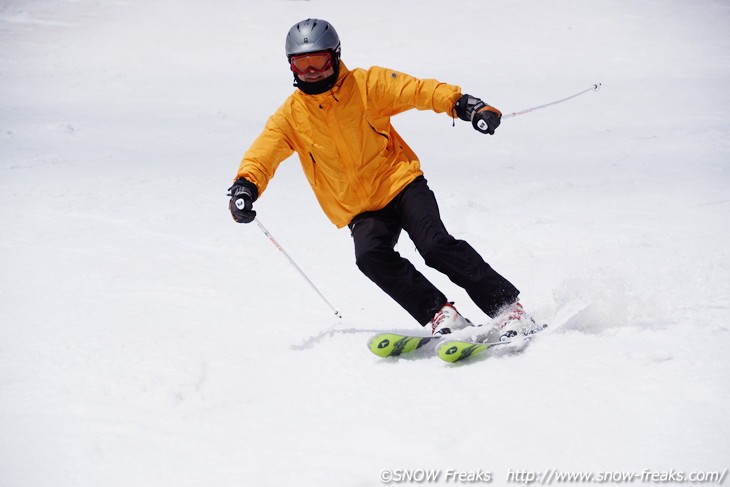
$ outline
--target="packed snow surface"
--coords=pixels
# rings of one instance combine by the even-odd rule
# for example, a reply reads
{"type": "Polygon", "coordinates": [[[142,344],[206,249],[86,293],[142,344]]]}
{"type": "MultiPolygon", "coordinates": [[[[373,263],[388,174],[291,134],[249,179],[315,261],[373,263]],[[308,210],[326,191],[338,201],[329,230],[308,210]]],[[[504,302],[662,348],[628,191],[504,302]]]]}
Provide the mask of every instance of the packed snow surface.
{"type": "MultiPolygon", "coordinates": [[[[730,466],[730,122],[730,5],[725,1],[614,0],[406,1],[3,0],[0,9],[0,485],[10,487],[65,486],[378,486],[391,475],[431,468],[443,473],[435,483],[469,483],[467,476],[446,481],[446,471],[490,473],[493,486],[519,481],[514,472],[722,471],[730,466]],[[232,222],[225,198],[242,154],[293,88],[282,48],[288,27],[307,17],[323,17],[337,26],[347,67],[383,66],[457,85],[508,113],[554,101],[602,82],[602,90],[504,121],[494,137],[479,134],[466,123],[429,112],[412,111],[395,117],[393,123],[419,156],[450,232],[467,241],[521,290],[524,307],[551,327],[523,352],[452,367],[433,356],[379,360],[365,346],[377,331],[423,332],[415,321],[356,270],[349,231],[337,229],[324,218],[294,156],[284,162],[255,208],[262,222],[343,316],[339,320],[257,227],[232,222]]],[[[425,265],[405,235],[397,246],[474,321],[487,321],[461,290],[425,265]]]]}

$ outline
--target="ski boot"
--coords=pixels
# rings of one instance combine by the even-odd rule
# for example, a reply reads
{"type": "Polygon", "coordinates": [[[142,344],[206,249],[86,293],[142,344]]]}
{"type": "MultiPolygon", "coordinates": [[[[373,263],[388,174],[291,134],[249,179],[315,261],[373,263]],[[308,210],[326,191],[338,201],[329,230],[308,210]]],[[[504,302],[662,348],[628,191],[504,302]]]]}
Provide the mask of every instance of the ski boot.
{"type": "Polygon", "coordinates": [[[469,326],[473,326],[471,322],[460,314],[453,305],[453,302],[447,302],[435,315],[429,324],[433,337],[439,337],[443,335],[450,334],[455,331],[463,329],[469,326]]]}
{"type": "Polygon", "coordinates": [[[508,341],[515,338],[527,336],[542,330],[547,325],[538,325],[534,319],[524,311],[523,307],[518,301],[505,307],[495,319],[495,328],[499,336],[499,341],[508,341]]]}

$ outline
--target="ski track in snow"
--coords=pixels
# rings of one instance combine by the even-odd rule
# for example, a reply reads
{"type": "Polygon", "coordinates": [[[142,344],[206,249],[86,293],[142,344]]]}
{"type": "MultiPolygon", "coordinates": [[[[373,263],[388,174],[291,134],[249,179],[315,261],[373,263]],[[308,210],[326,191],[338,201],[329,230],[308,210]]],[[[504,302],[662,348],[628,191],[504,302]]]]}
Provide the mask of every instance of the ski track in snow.
{"type": "MultiPolygon", "coordinates": [[[[339,3],[332,1],[177,1],[10,0],[0,5],[0,89],[0,298],[0,486],[378,486],[382,469],[448,469],[493,472],[494,485],[505,485],[510,470],[617,471],[722,470],[728,466],[730,306],[728,191],[730,9],[725,2],[523,1],[506,3],[459,1],[448,8],[438,1],[339,3]],[[493,138],[438,114],[407,112],[393,123],[419,156],[450,232],[474,245],[494,267],[521,288],[524,306],[551,327],[522,352],[451,366],[425,353],[398,359],[377,359],[364,346],[374,333],[420,331],[410,318],[356,270],[348,230],[337,230],[323,217],[294,157],[284,163],[256,208],[270,231],[344,316],[338,320],[255,226],[232,223],[225,194],[243,152],[292,89],[283,54],[284,35],[291,25],[305,17],[325,17],[337,27],[349,68],[380,65],[458,85],[509,113],[542,104],[602,82],[601,91],[505,121],[493,138]]],[[[397,249],[417,264],[474,321],[486,320],[461,291],[424,264],[404,235],[397,249]]]]}

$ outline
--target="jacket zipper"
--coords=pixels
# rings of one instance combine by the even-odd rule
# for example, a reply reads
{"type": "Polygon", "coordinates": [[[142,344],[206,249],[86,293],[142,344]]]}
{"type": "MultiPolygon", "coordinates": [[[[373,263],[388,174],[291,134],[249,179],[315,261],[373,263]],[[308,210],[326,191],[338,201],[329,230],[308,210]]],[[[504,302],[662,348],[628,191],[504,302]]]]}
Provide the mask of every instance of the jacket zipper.
{"type": "MultiPolygon", "coordinates": [[[[348,176],[348,180],[360,201],[369,201],[369,195],[356,170],[357,162],[352,153],[351,149],[345,141],[346,139],[342,130],[340,122],[335,114],[333,109],[325,109],[325,117],[331,121],[333,129],[337,131],[337,137],[335,137],[335,141],[338,151],[344,156],[346,153],[349,157],[347,162],[349,166],[345,171],[348,176]]],[[[331,93],[336,102],[339,103],[339,100],[331,93]]]]}

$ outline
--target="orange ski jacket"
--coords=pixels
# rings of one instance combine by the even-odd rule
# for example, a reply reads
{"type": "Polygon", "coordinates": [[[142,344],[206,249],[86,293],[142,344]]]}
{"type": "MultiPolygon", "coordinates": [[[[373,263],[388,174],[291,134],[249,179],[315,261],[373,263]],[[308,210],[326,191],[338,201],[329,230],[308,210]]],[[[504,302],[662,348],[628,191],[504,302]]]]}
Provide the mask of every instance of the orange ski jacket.
{"type": "Polygon", "coordinates": [[[325,214],[339,228],[344,227],[358,214],[383,208],[416,177],[423,174],[417,157],[391,125],[391,116],[414,108],[452,115],[453,107],[462,94],[459,87],[428,79],[418,79],[403,73],[379,67],[349,70],[341,62],[338,82],[330,91],[316,95],[308,95],[297,89],[267,121],[264,129],[243,156],[236,178],[243,177],[256,185],[261,196],[280,163],[296,152],[308,180],[325,214]]]}

